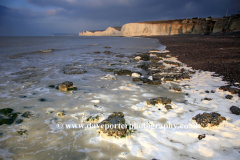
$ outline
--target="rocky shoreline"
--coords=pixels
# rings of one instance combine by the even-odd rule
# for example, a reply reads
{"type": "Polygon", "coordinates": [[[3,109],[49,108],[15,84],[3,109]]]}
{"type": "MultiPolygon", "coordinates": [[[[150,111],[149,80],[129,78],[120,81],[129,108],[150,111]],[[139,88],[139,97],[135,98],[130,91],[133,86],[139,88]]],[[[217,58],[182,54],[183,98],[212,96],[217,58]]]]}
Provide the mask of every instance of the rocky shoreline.
{"type": "Polygon", "coordinates": [[[158,39],[160,43],[167,46],[167,48],[171,53],[171,55],[177,57],[179,61],[186,64],[194,69],[214,72],[220,76],[224,76],[222,80],[229,81],[230,85],[239,86],[240,80],[240,51],[239,53],[240,47],[240,32],[230,32],[223,34],[199,35],[184,35],[162,36],[151,36],[145,38],[151,38],[158,39]]]}

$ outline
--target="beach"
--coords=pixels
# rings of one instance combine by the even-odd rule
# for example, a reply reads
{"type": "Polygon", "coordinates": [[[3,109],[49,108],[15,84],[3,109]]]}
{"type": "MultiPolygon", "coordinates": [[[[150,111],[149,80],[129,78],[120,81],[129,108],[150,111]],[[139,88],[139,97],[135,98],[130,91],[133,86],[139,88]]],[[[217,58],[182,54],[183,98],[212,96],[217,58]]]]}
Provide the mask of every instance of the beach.
{"type": "Polygon", "coordinates": [[[166,45],[168,50],[170,50],[171,54],[176,57],[182,62],[195,69],[214,72],[219,75],[224,76],[223,80],[229,81],[232,86],[236,82],[240,83],[240,51],[239,53],[240,47],[240,32],[232,32],[223,34],[218,33],[209,35],[197,34],[199,35],[183,35],[161,36],[153,36],[147,38],[155,38],[159,40],[163,45],[166,45]]]}
{"type": "MultiPolygon", "coordinates": [[[[167,36],[140,38],[112,37],[18,37],[2,38],[1,76],[0,83],[1,113],[0,118],[8,122],[0,125],[0,158],[5,159],[123,159],[161,159],[165,160],[172,159],[230,159],[238,159],[240,152],[239,148],[240,144],[239,136],[240,130],[240,124],[239,115],[233,114],[230,109],[231,106],[239,107],[240,99],[237,94],[221,90],[221,86],[229,85],[228,81],[223,80],[212,71],[203,71],[203,68],[192,68],[190,59],[184,63],[180,60],[181,55],[177,55],[181,49],[172,49],[175,45],[191,44],[191,38],[204,41],[205,37],[190,35],[185,36],[167,36]],[[101,130],[98,124],[115,124],[120,122],[127,127],[121,130],[117,129],[101,130]],[[21,43],[11,43],[21,40],[21,43]],[[5,108],[9,108],[7,115],[5,108]]],[[[187,51],[191,54],[192,48],[187,51]]],[[[196,48],[196,53],[200,49],[196,48]]]]}

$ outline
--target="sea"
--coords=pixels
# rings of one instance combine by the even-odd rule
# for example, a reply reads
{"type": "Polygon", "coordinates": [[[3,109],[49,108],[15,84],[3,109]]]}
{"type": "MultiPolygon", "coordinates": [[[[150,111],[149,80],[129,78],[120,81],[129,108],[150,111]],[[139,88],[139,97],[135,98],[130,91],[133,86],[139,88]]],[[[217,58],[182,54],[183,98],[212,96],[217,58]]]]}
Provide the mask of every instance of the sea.
{"type": "MultiPolygon", "coordinates": [[[[154,86],[132,81],[132,76],[120,75],[116,75],[110,70],[126,69],[135,72],[140,72],[147,77],[146,72],[137,67],[138,63],[134,59],[137,53],[141,53],[146,52],[152,49],[158,49],[162,50],[166,47],[161,45],[158,40],[154,39],[131,37],[104,37],[51,36],[47,37],[0,37],[0,109],[9,108],[13,109],[13,113],[19,113],[16,121],[20,119],[24,120],[18,124],[15,122],[10,125],[0,125],[0,159],[67,159],[71,160],[80,159],[118,159],[128,153],[128,159],[133,159],[140,158],[129,153],[129,149],[127,145],[120,145],[108,141],[101,137],[96,128],[90,128],[91,124],[85,120],[91,116],[93,117],[98,115],[101,117],[99,121],[92,124],[97,124],[114,112],[122,112],[127,119],[126,121],[132,118],[152,119],[143,115],[143,112],[133,110],[132,106],[140,103],[144,103],[147,99],[159,97],[169,97],[175,102],[180,103],[184,101],[184,96],[181,94],[173,94],[169,89],[169,85],[160,85],[154,86]],[[55,86],[66,81],[71,81],[78,90],[70,91],[59,91],[55,86]],[[78,69],[85,72],[81,74],[74,74],[68,73],[73,69],[78,69]],[[78,124],[79,128],[67,128],[65,124],[78,124]],[[28,118],[22,117],[22,114],[27,112],[31,114],[28,118]],[[89,128],[80,128],[82,124],[89,128]],[[65,113],[61,117],[59,113],[65,113]],[[52,89],[50,85],[54,86],[52,89]]],[[[160,118],[158,122],[164,124],[166,121],[160,118]]]]}

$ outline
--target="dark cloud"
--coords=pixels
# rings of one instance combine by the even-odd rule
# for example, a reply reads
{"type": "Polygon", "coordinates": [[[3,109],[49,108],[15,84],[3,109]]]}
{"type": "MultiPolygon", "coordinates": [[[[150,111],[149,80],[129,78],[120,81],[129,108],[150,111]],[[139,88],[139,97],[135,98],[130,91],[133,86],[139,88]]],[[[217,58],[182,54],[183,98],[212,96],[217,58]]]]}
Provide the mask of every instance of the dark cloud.
{"type": "MultiPolygon", "coordinates": [[[[156,20],[177,19],[197,17],[202,17],[202,18],[210,16],[215,17],[221,17],[225,15],[228,8],[228,15],[235,13],[236,14],[240,8],[240,0],[204,0],[200,1],[184,0],[170,0],[166,1],[154,0],[26,0],[27,3],[42,8],[42,11],[34,11],[34,8],[11,8],[4,6],[0,6],[0,20],[1,28],[3,28],[13,24],[17,27],[12,26],[8,28],[16,28],[16,32],[21,29],[19,26],[29,28],[30,25],[33,31],[40,31],[34,33],[45,34],[60,32],[68,33],[66,32],[76,33],[83,30],[100,30],[105,29],[109,26],[117,26],[132,22],[136,22],[156,20]]],[[[21,33],[27,33],[22,29],[21,33]]],[[[2,35],[4,31],[0,31],[0,35],[2,35]]]]}

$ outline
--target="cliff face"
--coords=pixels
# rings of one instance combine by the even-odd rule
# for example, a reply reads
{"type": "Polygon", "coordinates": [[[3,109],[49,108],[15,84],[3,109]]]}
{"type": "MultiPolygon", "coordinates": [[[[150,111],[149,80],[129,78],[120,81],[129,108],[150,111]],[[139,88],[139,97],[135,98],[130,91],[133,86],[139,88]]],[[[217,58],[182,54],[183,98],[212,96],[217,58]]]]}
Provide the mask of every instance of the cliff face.
{"type": "Polygon", "coordinates": [[[79,32],[79,36],[121,36],[121,31],[119,31],[117,27],[116,29],[113,27],[109,27],[104,31],[99,31],[93,32],[87,31],[83,32],[79,32]]]}
{"type": "Polygon", "coordinates": [[[136,23],[130,23],[126,24],[121,27],[110,27],[103,31],[90,32],[88,31],[79,33],[79,36],[124,36],[128,37],[135,36],[144,36],[165,35],[188,34],[202,34],[200,33],[208,34],[212,33],[221,32],[222,28],[227,25],[227,29],[231,31],[238,30],[240,30],[240,18],[238,17],[229,17],[231,18],[221,19],[223,18],[215,19],[208,18],[206,19],[193,19],[179,20],[157,21],[144,22],[136,23]]]}

